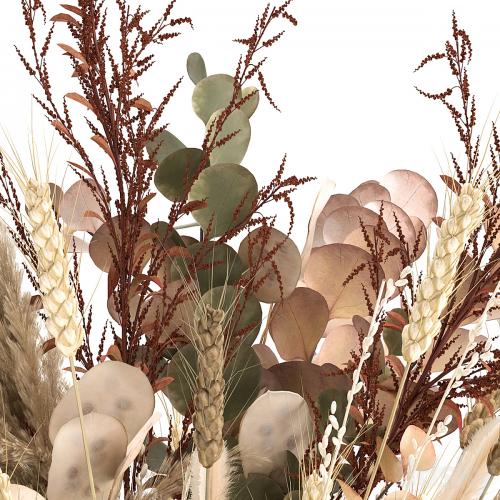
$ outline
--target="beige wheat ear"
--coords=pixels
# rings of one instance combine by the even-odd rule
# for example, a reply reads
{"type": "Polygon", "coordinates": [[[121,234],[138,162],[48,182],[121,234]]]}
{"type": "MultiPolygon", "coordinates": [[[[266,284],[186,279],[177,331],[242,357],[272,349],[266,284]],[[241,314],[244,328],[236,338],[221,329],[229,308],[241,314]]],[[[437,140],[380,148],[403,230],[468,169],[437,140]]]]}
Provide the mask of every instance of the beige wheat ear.
{"type": "Polygon", "coordinates": [[[412,363],[428,350],[441,327],[441,315],[453,290],[455,277],[460,257],[471,233],[481,224],[483,213],[483,200],[484,192],[470,184],[464,184],[460,193],[452,205],[450,216],[441,223],[440,234],[427,275],[418,288],[415,305],[411,308],[409,324],[404,327],[402,334],[403,343],[402,348],[403,356],[407,363],[412,363]]]}
{"type": "Polygon", "coordinates": [[[196,392],[194,398],[195,415],[193,421],[195,429],[194,440],[198,450],[198,457],[201,464],[208,469],[216,462],[221,455],[224,447],[222,437],[224,401],[224,381],[223,377],[224,359],[224,340],[223,329],[224,311],[219,309],[213,309],[210,305],[200,308],[199,316],[196,320],[196,336],[195,341],[198,352],[198,371],[196,392]]]}

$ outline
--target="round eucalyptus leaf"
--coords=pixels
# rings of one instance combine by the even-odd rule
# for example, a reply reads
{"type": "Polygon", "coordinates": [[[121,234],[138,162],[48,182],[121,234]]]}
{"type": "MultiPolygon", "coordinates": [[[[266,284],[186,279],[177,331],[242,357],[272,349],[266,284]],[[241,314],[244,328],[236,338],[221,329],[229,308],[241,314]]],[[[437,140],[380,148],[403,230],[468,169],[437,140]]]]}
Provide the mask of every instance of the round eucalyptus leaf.
{"type": "Polygon", "coordinates": [[[190,78],[192,82],[196,85],[198,82],[207,77],[207,73],[205,63],[202,56],[198,53],[194,52],[188,55],[187,62],[187,71],[190,78]]]}
{"type": "Polygon", "coordinates": [[[203,151],[195,148],[183,148],[172,153],[161,162],[155,173],[154,180],[156,186],[160,193],[171,201],[179,200],[185,197],[188,193],[194,177],[198,171],[203,157],[203,151]]]}
{"type": "MultiPolygon", "coordinates": [[[[234,77],[224,74],[216,74],[204,78],[197,83],[192,96],[192,105],[194,111],[206,124],[215,111],[226,108],[232,99],[234,90],[234,77]]],[[[236,97],[237,100],[241,99],[241,91],[236,97]]]]}
{"type": "Polygon", "coordinates": [[[184,144],[175,136],[167,130],[163,130],[154,140],[150,141],[146,144],[146,149],[150,157],[154,156],[154,160],[160,163],[168,156],[172,153],[180,149],[185,148],[184,144]]]}
{"type": "Polygon", "coordinates": [[[254,500],[258,499],[267,500],[282,500],[285,494],[277,482],[262,474],[249,474],[247,478],[242,475],[237,479],[232,487],[231,496],[231,500],[254,500]]]}
{"type": "Polygon", "coordinates": [[[250,86],[242,89],[242,99],[251,94],[251,98],[243,104],[240,109],[244,112],[247,117],[249,118],[253,115],[257,108],[259,103],[259,92],[256,87],[250,86]]]}
{"type": "MultiPolygon", "coordinates": [[[[243,159],[248,148],[251,136],[251,128],[248,116],[243,110],[236,109],[226,118],[219,133],[217,134],[216,141],[220,141],[224,140],[230,136],[233,136],[223,144],[218,146],[211,152],[210,157],[211,164],[230,163],[240,164],[243,159]]],[[[208,134],[213,124],[217,121],[223,110],[218,110],[211,116],[206,128],[208,134]]],[[[214,138],[215,130],[214,128],[211,133],[210,140],[214,138]]]]}
{"type": "Polygon", "coordinates": [[[230,338],[236,338],[245,335],[244,343],[249,346],[252,344],[259,332],[262,320],[262,308],[259,301],[252,294],[246,297],[243,291],[239,290],[232,286],[220,286],[211,289],[204,294],[202,298],[203,302],[215,308],[222,308],[226,313],[225,320],[225,334],[230,338]]]}
{"type": "MultiPolygon", "coordinates": [[[[197,283],[201,294],[203,294],[212,288],[235,283],[240,277],[245,268],[239,256],[233,248],[228,245],[212,242],[207,243],[209,244],[196,243],[187,247],[193,258],[198,254],[200,259],[196,273],[197,283]],[[201,250],[203,253],[199,256],[201,250]]],[[[182,276],[187,280],[189,277],[189,259],[178,257],[174,261],[172,272],[172,280],[178,279],[182,276]]]]}
{"type": "Polygon", "coordinates": [[[241,345],[232,360],[228,363],[224,371],[225,388],[224,393],[224,420],[228,421],[238,417],[249,407],[256,398],[260,389],[261,366],[260,361],[254,350],[249,347],[241,345]]]}
{"type": "Polygon", "coordinates": [[[241,223],[251,215],[254,200],[258,192],[257,183],[252,173],[244,167],[234,164],[221,164],[205,169],[194,183],[189,194],[190,201],[199,200],[206,200],[206,207],[193,211],[193,216],[203,229],[211,238],[222,235],[241,223]]]}
{"type": "Polygon", "coordinates": [[[169,399],[174,408],[181,414],[185,414],[188,408],[192,403],[196,386],[197,362],[197,353],[195,348],[191,343],[180,348],[173,357],[168,365],[167,375],[173,378],[173,381],[162,390],[169,399]]]}

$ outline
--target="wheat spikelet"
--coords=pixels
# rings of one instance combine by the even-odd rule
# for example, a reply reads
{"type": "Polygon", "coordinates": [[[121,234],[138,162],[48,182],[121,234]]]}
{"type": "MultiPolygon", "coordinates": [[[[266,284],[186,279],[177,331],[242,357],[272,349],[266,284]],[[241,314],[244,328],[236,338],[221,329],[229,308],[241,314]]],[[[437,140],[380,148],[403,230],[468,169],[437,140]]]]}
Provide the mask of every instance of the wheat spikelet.
{"type": "Polygon", "coordinates": [[[415,302],[411,310],[409,324],[405,326],[402,333],[403,341],[403,356],[408,363],[414,362],[429,349],[435,336],[439,333],[441,325],[440,315],[444,309],[453,290],[456,271],[460,256],[471,233],[482,221],[482,204],[483,192],[469,184],[464,184],[459,195],[453,204],[451,210],[451,215],[441,224],[441,233],[435,249],[434,256],[427,275],[418,288],[415,302]]]}
{"type": "Polygon", "coordinates": [[[204,467],[209,468],[217,461],[223,450],[222,429],[224,421],[223,417],[224,399],[223,393],[224,387],[223,371],[224,357],[224,343],[223,328],[224,310],[214,309],[207,304],[196,320],[196,346],[198,350],[198,364],[197,387],[194,399],[195,413],[193,421],[195,429],[194,440],[198,450],[199,461],[204,467]]]}
{"type": "MultiPolygon", "coordinates": [[[[493,419],[492,415],[490,411],[484,403],[480,401],[478,401],[465,417],[462,431],[460,435],[460,444],[462,448],[466,448],[475,432],[493,419]]],[[[487,398],[490,402],[495,413],[500,406],[500,390],[497,390],[487,398]]]]}
{"type": "Polygon", "coordinates": [[[69,263],[67,258],[65,238],[58,225],[52,206],[52,202],[48,183],[35,181],[30,178],[26,184],[25,195],[28,216],[33,227],[32,235],[38,258],[38,274],[44,309],[48,318],[46,324],[48,331],[54,338],[58,349],[67,357],[73,357],[80,346],[83,338],[83,330],[79,316],[77,300],[69,279],[69,263]]]}
{"type": "Polygon", "coordinates": [[[490,475],[495,476],[500,475],[500,434],[497,442],[491,449],[487,459],[487,468],[490,475]]]}

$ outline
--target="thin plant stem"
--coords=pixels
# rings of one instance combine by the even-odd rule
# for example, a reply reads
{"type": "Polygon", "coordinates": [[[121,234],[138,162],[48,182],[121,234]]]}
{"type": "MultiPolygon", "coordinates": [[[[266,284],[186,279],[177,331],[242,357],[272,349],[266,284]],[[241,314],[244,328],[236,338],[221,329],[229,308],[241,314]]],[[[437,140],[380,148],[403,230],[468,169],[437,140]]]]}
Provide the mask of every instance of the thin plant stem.
{"type": "Polygon", "coordinates": [[[377,458],[364,496],[364,500],[368,500],[381,460],[383,453],[391,432],[400,399],[402,395],[405,383],[410,370],[410,362],[406,366],[400,382],[398,390],[391,412],[380,448],[377,454],[377,458]]]}
{"type": "Polygon", "coordinates": [[[487,492],[492,483],[493,479],[493,475],[490,475],[490,476],[487,483],[486,484],[479,499],[479,500],[483,500],[484,499],[487,492]]]}
{"type": "Polygon", "coordinates": [[[206,474],[205,495],[205,500],[216,500],[211,498],[212,497],[211,493],[212,489],[212,467],[204,469],[206,470],[206,474]]]}
{"type": "Polygon", "coordinates": [[[69,358],[74,387],[80,421],[81,431],[86,461],[89,480],[91,494],[93,500],[97,500],[96,495],[93,475],[92,468],[89,451],[88,444],[84,427],[83,417],[83,413],[77,377],[76,376],[75,363],[75,359],[73,356],[69,358]]]}

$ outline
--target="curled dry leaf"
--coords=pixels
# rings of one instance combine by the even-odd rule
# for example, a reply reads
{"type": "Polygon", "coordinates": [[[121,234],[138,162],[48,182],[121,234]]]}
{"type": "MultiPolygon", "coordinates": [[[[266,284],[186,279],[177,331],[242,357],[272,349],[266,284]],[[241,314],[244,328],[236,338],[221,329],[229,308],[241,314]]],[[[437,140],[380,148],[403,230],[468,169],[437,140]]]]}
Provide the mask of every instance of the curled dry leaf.
{"type": "MultiPolygon", "coordinates": [[[[401,438],[400,447],[403,469],[405,473],[408,467],[409,456],[413,454],[416,458],[417,453],[412,443],[416,442],[418,447],[422,447],[427,440],[427,436],[425,431],[414,425],[409,425],[405,430],[401,438]]],[[[423,451],[417,467],[417,471],[424,471],[432,468],[436,460],[436,454],[434,446],[432,442],[427,442],[423,451]]]]}
{"type": "Polygon", "coordinates": [[[427,227],[436,215],[438,207],[438,199],[433,187],[424,177],[415,172],[407,170],[395,170],[385,175],[382,181],[382,185],[386,187],[390,193],[392,202],[397,205],[409,215],[419,217],[427,227]]]}
{"type": "MultiPolygon", "coordinates": [[[[54,441],[51,466],[49,471],[47,497],[51,500],[66,500],[70,498],[85,500],[91,498],[90,489],[81,430],[80,419],[76,417],[68,421],[60,428],[54,441]]],[[[82,417],[91,461],[96,492],[99,492],[99,500],[106,500],[111,489],[118,467],[126,455],[127,443],[127,434],[122,424],[115,418],[108,415],[93,412],[82,417]]]]}
{"type": "MultiPolygon", "coordinates": [[[[154,392],[145,374],[137,368],[118,361],[105,361],[86,372],[79,382],[79,387],[84,414],[95,412],[113,417],[119,420],[126,430],[126,434],[131,440],[153,412],[154,406],[154,392]]],[[[67,422],[76,417],[78,413],[74,387],[71,387],[67,392],[53,411],[49,426],[49,437],[53,443],[61,427],[67,422]]]]}
{"type": "MultiPolygon", "coordinates": [[[[330,309],[330,318],[350,318],[356,314],[366,317],[369,313],[363,290],[364,285],[368,297],[373,305],[376,293],[371,285],[371,278],[369,268],[371,257],[366,251],[352,245],[342,244],[330,244],[313,250],[304,274],[304,281],[307,286],[319,292],[325,297],[330,309]],[[357,269],[357,274],[346,282],[347,277],[357,269]]],[[[381,279],[384,275],[378,264],[375,271],[381,279]]]]}
{"type": "Polygon", "coordinates": [[[64,194],[60,206],[60,215],[70,230],[75,231],[87,231],[93,233],[103,224],[99,218],[87,215],[94,213],[103,218],[104,216],[92,190],[90,186],[98,188],[94,181],[90,179],[76,181],[64,194]]]}
{"type": "Polygon", "coordinates": [[[286,450],[291,451],[300,461],[303,456],[313,437],[313,424],[306,401],[298,394],[286,391],[269,391],[256,399],[244,414],[241,422],[238,440],[243,468],[245,475],[253,473],[268,474],[274,470],[284,466],[286,462],[286,450]]]}
{"type": "Polygon", "coordinates": [[[307,238],[302,253],[302,269],[304,269],[306,265],[313,247],[319,245],[324,244],[323,237],[323,232],[324,216],[320,224],[320,219],[328,201],[332,196],[336,186],[335,182],[326,179],[322,184],[315,200],[308,224],[308,229],[307,238]]]}
{"type": "Polygon", "coordinates": [[[291,295],[276,305],[273,309],[269,330],[281,357],[286,360],[301,359],[309,361],[314,354],[317,344],[322,337],[328,321],[329,311],[328,305],[322,295],[314,290],[304,287],[297,287],[291,295]]]}
{"type": "Polygon", "coordinates": [[[260,227],[250,232],[241,242],[238,253],[244,265],[255,270],[254,286],[256,286],[255,295],[261,302],[270,303],[277,302],[289,296],[296,287],[301,271],[301,255],[294,242],[286,235],[277,229],[268,227],[260,227]],[[271,258],[266,260],[266,256],[271,258]]]}

